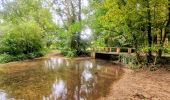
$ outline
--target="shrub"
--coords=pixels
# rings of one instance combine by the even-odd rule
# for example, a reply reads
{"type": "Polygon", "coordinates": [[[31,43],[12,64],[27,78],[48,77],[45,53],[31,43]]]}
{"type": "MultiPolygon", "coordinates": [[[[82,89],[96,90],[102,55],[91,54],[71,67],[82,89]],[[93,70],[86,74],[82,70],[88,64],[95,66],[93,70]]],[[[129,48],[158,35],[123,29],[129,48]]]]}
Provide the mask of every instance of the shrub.
{"type": "Polygon", "coordinates": [[[140,66],[136,63],[138,62],[137,59],[136,55],[124,54],[120,54],[119,57],[119,61],[123,63],[128,65],[128,67],[135,69],[137,68],[137,70],[140,66]]]}
{"type": "Polygon", "coordinates": [[[41,28],[36,24],[34,23],[21,23],[20,25],[16,26],[13,27],[8,33],[4,33],[1,38],[0,45],[1,43],[0,48],[0,53],[5,53],[10,55],[27,54],[35,52],[38,52],[42,50],[43,48],[43,41],[41,28]]]}
{"type": "Polygon", "coordinates": [[[16,25],[10,28],[10,26],[8,31],[5,31],[8,33],[3,33],[0,37],[0,62],[7,62],[19,60],[30,59],[41,56],[45,53],[43,53],[44,49],[43,32],[39,26],[33,22],[27,22],[16,25]]]}
{"type": "Polygon", "coordinates": [[[137,59],[135,55],[125,54],[120,54],[119,57],[119,61],[120,61],[125,64],[127,64],[131,63],[136,64],[137,63],[137,59]]]}
{"type": "Polygon", "coordinates": [[[66,47],[61,49],[60,49],[62,53],[66,56],[72,57],[77,56],[76,53],[77,51],[66,47]]]}

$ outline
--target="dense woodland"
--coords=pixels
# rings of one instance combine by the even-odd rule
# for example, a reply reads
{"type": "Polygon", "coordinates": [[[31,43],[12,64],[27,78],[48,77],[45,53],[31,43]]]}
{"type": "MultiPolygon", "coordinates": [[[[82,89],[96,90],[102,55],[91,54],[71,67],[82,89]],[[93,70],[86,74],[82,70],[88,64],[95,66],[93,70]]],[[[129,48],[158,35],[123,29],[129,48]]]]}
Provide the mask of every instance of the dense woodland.
{"type": "Polygon", "coordinates": [[[120,55],[122,59],[126,59],[128,63],[147,65],[155,65],[161,63],[164,55],[168,55],[170,52],[170,46],[168,43],[168,37],[170,37],[170,0],[1,0],[0,3],[0,62],[7,62],[11,61],[29,59],[41,56],[45,54],[49,49],[53,49],[60,50],[64,55],[69,56],[78,56],[85,53],[88,50],[95,47],[130,47],[135,48],[135,56],[129,55],[120,55]],[[89,34],[87,30],[88,29],[92,30],[89,34]]]}

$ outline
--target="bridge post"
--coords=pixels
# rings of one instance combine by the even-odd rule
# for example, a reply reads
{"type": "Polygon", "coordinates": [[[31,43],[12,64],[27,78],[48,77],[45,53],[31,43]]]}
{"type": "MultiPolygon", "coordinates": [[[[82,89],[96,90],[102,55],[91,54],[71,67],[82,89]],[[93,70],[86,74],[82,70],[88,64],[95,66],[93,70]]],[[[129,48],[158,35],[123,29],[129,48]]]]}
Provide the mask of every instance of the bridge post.
{"type": "Polygon", "coordinates": [[[110,52],[110,48],[108,46],[106,49],[106,52],[110,52]]]}
{"type": "Polygon", "coordinates": [[[128,53],[131,54],[132,52],[132,48],[128,48],[128,53]]]}
{"type": "Polygon", "coordinates": [[[92,58],[96,58],[96,52],[91,52],[91,56],[92,58]]]}
{"type": "Polygon", "coordinates": [[[112,52],[112,48],[110,46],[109,51],[110,52],[112,52]]]}
{"type": "Polygon", "coordinates": [[[120,51],[120,48],[116,48],[116,51],[119,55],[120,51]]]}
{"type": "Polygon", "coordinates": [[[107,48],[105,46],[104,48],[104,52],[107,52],[107,48]]]}
{"type": "Polygon", "coordinates": [[[104,46],[103,48],[103,52],[106,52],[106,50],[104,46]]]}

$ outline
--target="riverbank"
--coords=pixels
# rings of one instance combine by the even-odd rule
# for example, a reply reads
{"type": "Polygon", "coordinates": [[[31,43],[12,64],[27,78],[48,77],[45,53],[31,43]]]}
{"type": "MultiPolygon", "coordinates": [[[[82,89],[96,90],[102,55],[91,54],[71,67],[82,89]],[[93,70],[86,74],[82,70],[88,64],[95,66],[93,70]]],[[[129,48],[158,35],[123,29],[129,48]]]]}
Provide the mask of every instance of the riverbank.
{"type": "Polygon", "coordinates": [[[66,59],[80,60],[90,59],[94,59],[91,57],[87,56],[83,56],[83,55],[79,57],[67,57],[62,54],[58,51],[57,52],[55,51],[51,51],[51,52],[42,57],[36,59],[48,58],[46,59],[51,58],[53,57],[54,59],[55,57],[58,58],[58,57],[66,59]]]}
{"type": "Polygon", "coordinates": [[[108,96],[107,97],[103,97],[98,100],[169,100],[170,98],[170,72],[169,72],[162,68],[157,70],[158,71],[150,71],[145,69],[143,70],[135,71],[130,69],[124,68],[125,73],[122,78],[118,81],[116,83],[112,84],[110,92],[108,96]]]}
{"type": "Polygon", "coordinates": [[[22,60],[17,61],[13,61],[5,63],[0,63],[0,66],[6,65],[17,64],[17,63],[24,64],[30,61],[37,60],[45,59],[54,58],[59,58],[68,59],[79,60],[92,59],[94,58],[92,58],[87,56],[77,57],[67,57],[61,54],[59,51],[54,50],[52,51],[51,51],[45,55],[44,56],[31,59],[24,60],[20,61],[22,60]]]}

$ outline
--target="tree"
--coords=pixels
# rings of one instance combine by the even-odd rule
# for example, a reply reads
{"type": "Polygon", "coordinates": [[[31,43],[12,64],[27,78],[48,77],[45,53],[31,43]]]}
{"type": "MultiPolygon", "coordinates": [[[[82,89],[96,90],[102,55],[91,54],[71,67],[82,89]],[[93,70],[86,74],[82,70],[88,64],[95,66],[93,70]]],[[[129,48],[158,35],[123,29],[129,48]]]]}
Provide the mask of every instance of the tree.
{"type": "MultiPolygon", "coordinates": [[[[169,17],[168,13],[169,5],[168,0],[158,0],[160,1],[154,0],[104,0],[102,1],[93,1],[92,4],[94,10],[94,14],[91,16],[95,16],[96,20],[92,20],[93,22],[92,26],[95,26],[93,28],[97,33],[99,37],[100,36],[104,37],[104,40],[108,40],[110,38],[113,40],[111,44],[115,44],[113,43],[120,44],[125,38],[125,41],[121,44],[124,44],[129,43],[126,45],[118,45],[121,46],[130,46],[135,47],[136,51],[137,58],[141,57],[139,53],[144,53],[148,56],[146,56],[148,62],[146,63],[153,63],[153,59],[152,52],[157,53],[158,53],[158,49],[155,48],[160,48],[159,53],[160,57],[162,54],[162,50],[164,50],[164,43],[168,33],[170,33],[164,29],[168,30],[169,25],[168,22],[169,17]],[[115,37],[122,37],[118,39],[122,40],[118,43],[116,43],[115,37]],[[161,41],[158,41],[158,36],[161,37],[161,41]],[[98,31],[96,30],[100,30],[100,32],[98,31]]],[[[108,44],[108,42],[105,42],[106,47],[108,44]]],[[[154,57],[157,58],[157,56],[154,57]]]]}
{"type": "Polygon", "coordinates": [[[0,27],[2,34],[1,32],[0,41],[1,44],[0,49],[1,47],[0,53],[3,54],[8,55],[6,59],[5,57],[4,59],[15,60],[23,59],[32,58],[42,55],[43,55],[44,48],[48,45],[49,45],[49,37],[51,38],[55,33],[56,26],[52,20],[52,17],[50,12],[49,9],[43,6],[43,1],[41,0],[12,0],[14,1],[8,0],[3,0],[2,5],[3,8],[0,11],[1,18],[3,22],[2,22],[0,27]]]}
{"type": "Polygon", "coordinates": [[[4,22],[14,24],[16,25],[20,23],[21,22],[25,22],[32,21],[38,24],[43,32],[42,36],[44,37],[48,45],[48,36],[50,37],[55,34],[56,26],[52,20],[52,16],[49,10],[49,8],[45,7],[43,7],[43,0],[13,0],[15,1],[8,0],[4,0],[3,5],[3,10],[0,11],[0,15],[1,14],[4,21],[4,22]]]}
{"type": "MultiPolygon", "coordinates": [[[[63,51],[66,51],[66,55],[69,55],[67,51],[74,53],[70,55],[78,55],[82,52],[81,43],[81,33],[83,25],[82,24],[82,17],[81,19],[82,13],[82,1],[80,0],[61,0],[63,1],[58,0],[54,0],[48,4],[52,4],[52,10],[56,12],[57,17],[61,19],[61,23],[60,28],[58,32],[59,33],[59,38],[62,43],[64,43],[65,47],[61,49],[63,49],[63,51]]],[[[48,2],[50,2],[49,0],[48,2]]]]}

